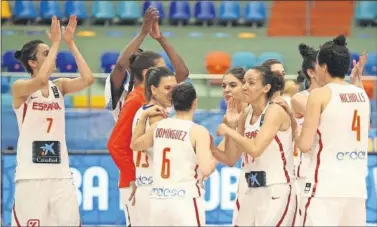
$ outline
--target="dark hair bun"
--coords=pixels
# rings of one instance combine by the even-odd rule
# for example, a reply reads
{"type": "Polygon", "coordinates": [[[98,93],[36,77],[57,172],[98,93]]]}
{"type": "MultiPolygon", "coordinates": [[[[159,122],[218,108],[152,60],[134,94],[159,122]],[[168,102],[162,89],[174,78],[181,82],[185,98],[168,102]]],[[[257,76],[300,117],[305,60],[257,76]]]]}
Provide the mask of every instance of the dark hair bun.
{"type": "Polygon", "coordinates": [[[22,52],[18,50],[16,52],[15,50],[14,57],[19,60],[21,57],[22,52]]]}
{"type": "Polygon", "coordinates": [[[337,45],[341,46],[345,46],[347,45],[346,41],[346,37],[343,35],[341,35],[339,36],[334,39],[333,38],[333,42],[337,45]]]}
{"type": "Polygon", "coordinates": [[[300,44],[299,45],[299,50],[300,54],[304,57],[308,56],[311,48],[307,45],[303,43],[302,43],[300,44]]]}
{"type": "Polygon", "coordinates": [[[133,54],[129,57],[129,62],[131,66],[140,55],[140,52],[137,52],[133,54]]]}
{"type": "Polygon", "coordinates": [[[305,81],[306,77],[303,71],[304,70],[300,70],[296,73],[298,73],[298,75],[296,79],[298,83],[301,83],[305,81]]]}
{"type": "Polygon", "coordinates": [[[284,89],[285,84],[284,75],[277,71],[272,71],[273,77],[273,85],[274,85],[276,89],[274,90],[279,91],[285,90],[284,89]]]}

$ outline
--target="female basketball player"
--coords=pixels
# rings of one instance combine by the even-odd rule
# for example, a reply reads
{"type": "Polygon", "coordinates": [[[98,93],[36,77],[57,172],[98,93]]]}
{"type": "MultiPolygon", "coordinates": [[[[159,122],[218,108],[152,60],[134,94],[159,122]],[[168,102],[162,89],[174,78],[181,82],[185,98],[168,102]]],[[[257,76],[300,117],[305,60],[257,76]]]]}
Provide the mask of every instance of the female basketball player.
{"type": "Polygon", "coordinates": [[[92,73],[84,59],[81,55],[74,41],[74,34],[77,23],[76,16],[71,16],[67,25],[61,32],[60,21],[54,16],[51,23],[50,31],[48,35],[52,43],[50,47],[42,41],[34,40],[25,44],[20,51],[16,51],[15,56],[31,75],[30,79],[17,80],[12,86],[13,104],[17,119],[19,130],[19,136],[17,150],[17,164],[15,178],[15,198],[12,219],[12,226],[47,226],[54,224],[61,226],[80,226],[79,208],[75,188],[69,166],[68,153],[65,138],[65,118],[64,95],[81,90],[90,86],[94,81],[92,73]],[[55,67],[55,63],[62,36],[65,42],[75,58],[81,77],[73,79],[60,78],[52,82],[48,80],[55,67]]]}
{"type": "MultiPolygon", "coordinates": [[[[237,111],[242,112],[247,105],[247,103],[243,102],[242,85],[245,73],[245,70],[242,68],[232,68],[225,74],[222,81],[223,95],[227,105],[236,105],[237,111]],[[230,101],[233,100],[233,102],[230,101]]],[[[237,163],[240,158],[240,156],[230,159],[228,154],[225,153],[225,140],[222,140],[217,149],[213,145],[213,154],[216,159],[221,162],[229,166],[233,166],[237,163]]],[[[237,192],[237,196],[235,206],[233,213],[233,218],[232,224],[235,224],[234,220],[236,219],[240,206],[241,200],[239,196],[244,194],[246,187],[246,183],[242,180],[244,176],[244,171],[241,170],[239,178],[239,183],[237,192]]],[[[241,166],[244,167],[243,159],[241,162],[241,166]]]]}
{"type": "Polygon", "coordinates": [[[188,83],[181,83],[174,88],[172,92],[172,100],[176,113],[175,118],[170,118],[164,119],[154,124],[146,131],[145,130],[148,117],[164,114],[166,116],[165,109],[156,105],[150,108],[143,113],[135,130],[133,136],[131,146],[134,150],[144,150],[153,146],[153,186],[151,196],[151,207],[150,214],[151,226],[198,226],[205,225],[205,213],[204,198],[198,184],[198,175],[199,171],[206,178],[215,170],[216,162],[211,153],[210,146],[211,141],[209,131],[201,126],[193,122],[193,117],[197,104],[196,92],[192,84],[188,83]]]}
{"type": "MultiPolygon", "coordinates": [[[[188,69],[183,60],[170,44],[160,31],[158,22],[159,16],[158,11],[154,8],[150,8],[146,11],[140,33],[135,37],[121,53],[113,70],[109,77],[106,79],[105,92],[107,107],[113,114],[115,120],[117,120],[125,98],[127,94],[132,88],[132,84],[128,84],[133,82],[130,78],[130,66],[129,59],[132,54],[142,51],[140,47],[144,40],[148,34],[159,43],[167,54],[175,71],[175,75],[178,82],[182,82],[188,77],[189,73],[188,69]]],[[[147,69],[152,66],[145,65],[142,69],[147,69]]]]}
{"type": "MultiPolygon", "coordinates": [[[[151,184],[153,183],[152,172],[152,158],[153,156],[152,147],[145,150],[140,150],[134,151],[134,161],[136,168],[136,184],[137,188],[135,197],[136,203],[132,209],[136,210],[135,215],[131,217],[131,224],[138,226],[149,226],[149,214],[150,206],[149,199],[150,201],[151,184]]],[[[165,109],[172,106],[171,101],[170,93],[173,87],[177,85],[176,79],[173,73],[166,67],[149,68],[146,74],[146,81],[145,92],[147,103],[138,109],[133,120],[133,129],[134,131],[143,113],[155,105],[159,105],[165,109]]],[[[158,116],[153,116],[147,119],[146,125],[146,129],[154,123],[163,119],[163,116],[157,115],[158,116]]]]}
{"type": "Polygon", "coordinates": [[[239,115],[236,110],[233,115],[231,111],[227,112],[226,117],[226,121],[229,126],[223,123],[218,127],[218,135],[225,135],[227,140],[225,145],[227,150],[232,150],[236,153],[245,152],[249,158],[245,164],[245,179],[249,188],[245,193],[239,213],[236,222],[236,226],[285,226],[294,224],[295,213],[297,209],[297,198],[292,190],[291,181],[291,174],[293,171],[293,162],[291,150],[292,142],[292,137],[290,117],[284,109],[278,105],[269,102],[276,91],[281,90],[284,85],[284,78],[276,72],[272,72],[268,67],[262,66],[257,66],[248,71],[245,75],[245,82],[243,86],[244,97],[252,106],[246,116],[239,120],[239,115]],[[239,122],[238,129],[243,135],[234,130],[239,122]]]}
{"type": "Polygon", "coordinates": [[[307,170],[305,183],[301,189],[302,199],[305,205],[302,221],[303,226],[318,226],[322,225],[335,226],[364,226],[366,222],[366,212],[365,208],[367,163],[368,133],[370,115],[369,100],[365,91],[353,85],[346,83],[344,79],[350,64],[350,55],[346,43],[346,38],[342,35],[331,41],[324,44],[317,55],[316,70],[319,80],[319,85],[324,86],[311,91],[307,102],[301,134],[297,136],[296,143],[300,151],[305,153],[309,152],[310,162],[307,170]]]}

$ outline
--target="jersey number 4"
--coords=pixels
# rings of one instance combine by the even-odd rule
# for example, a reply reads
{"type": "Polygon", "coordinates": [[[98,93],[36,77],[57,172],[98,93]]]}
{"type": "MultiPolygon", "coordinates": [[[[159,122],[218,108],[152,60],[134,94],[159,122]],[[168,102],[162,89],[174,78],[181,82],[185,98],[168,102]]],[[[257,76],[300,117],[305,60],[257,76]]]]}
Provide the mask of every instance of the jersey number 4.
{"type": "Polygon", "coordinates": [[[358,115],[358,111],[356,110],[354,110],[354,113],[352,123],[352,131],[355,131],[356,133],[356,137],[357,141],[360,141],[360,116],[358,115]]]}
{"type": "Polygon", "coordinates": [[[167,179],[170,177],[170,161],[167,157],[167,153],[171,152],[170,151],[170,149],[171,148],[167,147],[163,149],[162,165],[161,172],[161,176],[162,178],[167,179]]]}

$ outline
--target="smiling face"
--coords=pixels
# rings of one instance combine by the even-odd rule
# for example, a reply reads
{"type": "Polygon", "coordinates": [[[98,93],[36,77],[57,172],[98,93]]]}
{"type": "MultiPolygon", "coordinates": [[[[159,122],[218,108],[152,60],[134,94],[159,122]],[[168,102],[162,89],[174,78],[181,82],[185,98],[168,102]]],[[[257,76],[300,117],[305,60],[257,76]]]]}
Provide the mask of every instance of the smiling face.
{"type": "Polygon", "coordinates": [[[247,103],[251,104],[255,103],[261,98],[265,96],[267,96],[268,91],[270,90],[271,86],[270,84],[264,85],[263,84],[263,73],[257,70],[253,69],[251,69],[246,72],[244,80],[244,83],[242,87],[244,98],[247,102],[247,103]]]}
{"type": "Polygon", "coordinates": [[[237,100],[242,100],[243,96],[242,91],[242,81],[240,81],[237,77],[232,74],[225,74],[223,78],[222,85],[223,91],[223,95],[225,100],[228,101],[232,98],[236,99],[237,100]]]}
{"type": "Polygon", "coordinates": [[[172,106],[171,97],[171,92],[173,88],[178,84],[174,75],[170,75],[172,76],[162,77],[160,81],[160,82],[156,88],[153,84],[151,90],[153,99],[154,99],[161,105],[165,108],[170,107],[172,106]]]}
{"type": "MultiPolygon", "coordinates": [[[[33,71],[39,71],[46,59],[49,53],[50,48],[49,47],[47,44],[42,43],[37,46],[35,54],[35,58],[33,60],[29,60],[28,63],[30,67],[31,67],[33,71]]],[[[54,71],[56,71],[56,62],[54,62],[54,71]]]]}

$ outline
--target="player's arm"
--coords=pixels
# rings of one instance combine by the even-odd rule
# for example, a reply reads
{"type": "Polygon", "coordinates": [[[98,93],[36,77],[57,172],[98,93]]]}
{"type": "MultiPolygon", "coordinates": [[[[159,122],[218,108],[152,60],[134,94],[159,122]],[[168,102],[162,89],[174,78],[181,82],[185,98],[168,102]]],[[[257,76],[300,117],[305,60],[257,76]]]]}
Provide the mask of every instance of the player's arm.
{"type": "Polygon", "coordinates": [[[234,130],[224,125],[220,126],[221,128],[218,130],[224,130],[225,135],[231,137],[238,145],[242,150],[250,155],[255,158],[260,156],[272,141],[283,124],[288,117],[286,111],[280,106],[276,104],[271,104],[267,110],[265,114],[264,122],[257,136],[253,139],[249,139],[241,135],[234,130]]]}
{"type": "Polygon", "coordinates": [[[115,125],[113,130],[110,136],[107,146],[110,154],[113,160],[117,166],[121,171],[130,171],[134,173],[130,175],[135,176],[135,168],[133,160],[133,151],[130,147],[132,132],[132,127],[133,119],[137,111],[142,105],[141,101],[135,96],[130,95],[126,100],[124,106],[126,107],[122,109],[118,120],[115,125]]]}
{"type": "Polygon", "coordinates": [[[296,141],[297,146],[300,151],[304,153],[309,152],[314,141],[315,136],[319,123],[321,113],[322,105],[322,97],[321,93],[325,92],[325,88],[319,88],[312,91],[309,96],[307,103],[306,110],[304,116],[304,122],[301,131],[300,136],[297,136],[296,141]]]}
{"type": "Polygon", "coordinates": [[[12,86],[13,104],[16,109],[26,100],[29,95],[47,85],[50,76],[53,71],[55,66],[56,58],[60,44],[61,38],[60,21],[55,17],[53,17],[51,23],[49,37],[52,42],[51,46],[46,58],[38,72],[35,76],[30,79],[24,80],[17,80],[12,86]]]}
{"type": "Polygon", "coordinates": [[[123,91],[123,84],[127,76],[126,72],[129,71],[129,60],[132,54],[136,53],[151,29],[153,22],[154,18],[157,16],[157,12],[150,7],[145,13],[141,30],[139,34],[124,48],[118,58],[113,70],[110,75],[110,79],[112,99],[112,103],[116,106],[123,91]]]}
{"type": "MultiPolygon", "coordinates": [[[[213,150],[213,154],[216,159],[221,162],[229,166],[235,166],[242,154],[242,148],[238,146],[237,142],[232,138],[229,136],[225,135],[224,146],[225,149],[221,149],[221,147],[216,148],[218,149],[213,150]]],[[[236,131],[239,135],[243,136],[244,132],[245,121],[247,116],[247,112],[243,113],[239,120],[238,125],[236,131]]]]}
{"type": "Polygon", "coordinates": [[[192,128],[192,133],[189,133],[194,136],[195,144],[195,148],[198,167],[199,170],[202,174],[204,178],[208,177],[215,169],[217,163],[215,159],[212,155],[211,148],[210,150],[211,142],[211,137],[207,129],[202,126],[196,125],[192,128]]]}
{"type": "Polygon", "coordinates": [[[291,107],[294,113],[296,118],[302,118],[304,114],[305,110],[305,103],[302,95],[297,94],[293,96],[291,100],[291,107]]]}
{"type": "Polygon", "coordinates": [[[72,53],[75,59],[80,75],[80,77],[71,79],[72,78],[61,78],[54,80],[54,83],[58,86],[59,90],[63,93],[63,95],[80,91],[88,87],[94,83],[94,79],[93,74],[86,61],[81,54],[74,41],[71,43],[67,43],[67,45],[69,49],[72,53]]]}
{"type": "Polygon", "coordinates": [[[178,83],[182,82],[189,76],[189,72],[188,68],[181,57],[180,56],[175,50],[168,42],[167,40],[160,31],[158,20],[159,19],[156,19],[153,24],[152,29],[150,32],[151,37],[157,40],[168,56],[170,60],[175,71],[175,75],[177,82],[178,83]]]}
{"type": "Polygon", "coordinates": [[[149,127],[147,131],[145,131],[146,120],[140,119],[136,127],[132,136],[131,149],[136,151],[139,150],[145,150],[153,146],[153,135],[155,130],[157,126],[157,122],[149,127]]]}

